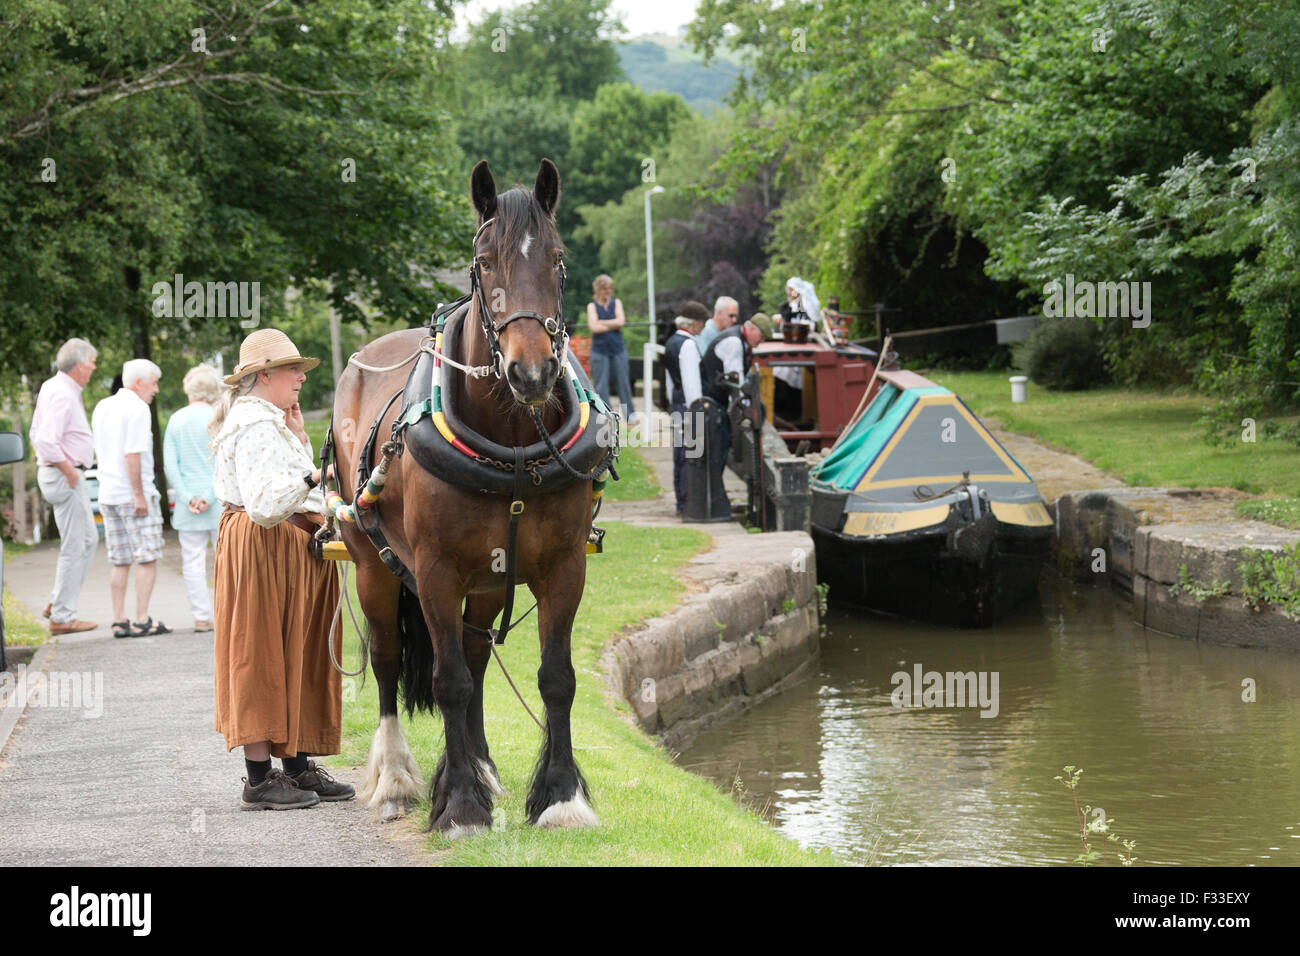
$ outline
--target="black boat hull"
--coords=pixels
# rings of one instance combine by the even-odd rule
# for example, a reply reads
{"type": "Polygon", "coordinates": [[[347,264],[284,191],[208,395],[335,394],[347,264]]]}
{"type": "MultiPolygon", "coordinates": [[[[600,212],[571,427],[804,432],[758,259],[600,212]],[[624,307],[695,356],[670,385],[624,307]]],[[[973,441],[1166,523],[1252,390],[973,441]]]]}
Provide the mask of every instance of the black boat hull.
{"type": "Polygon", "coordinates": [[[818,578],[829,586],[829,599],[944,625],[973,628],[986,628],[1036,595],[1042,566],[1050,554],[1051,528],[1026,528],[987,521],[965,526],[955,533],[951,527],[941,527],[933,533],[867,538],[846,535],[813,525],[811,530],[816,548],[818,578]]]}

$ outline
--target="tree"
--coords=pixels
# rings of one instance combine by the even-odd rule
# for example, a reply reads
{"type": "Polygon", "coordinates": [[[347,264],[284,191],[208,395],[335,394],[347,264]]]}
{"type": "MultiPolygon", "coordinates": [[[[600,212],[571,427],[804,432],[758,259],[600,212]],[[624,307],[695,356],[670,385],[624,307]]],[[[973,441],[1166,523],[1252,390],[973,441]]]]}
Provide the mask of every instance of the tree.
{"type": "Polygon", "coordinates": [[[449,262],[468,242],[471,221],[457,185],[458,157],[440,148],[447,122],[426,76],[436,70],[450,20],[418,0],[381,3],[353,0],[327,5],[282,2],[236,3],[215,11],[192,1],[142,5],[125,0],[49,2],[4,14],[0,29],[10,47],[0,79],[8,139],[1,143],[0,222],[10,252],[0,264],[0,294],[5,297],[0,354],[5,373],[44,373],[60,340],[77,333],[99,342],[118,337],[136,354],[151,355],[165,334],[198,352],[239,341],[242,317],[157,311],[155,284],[186,280],[258,284],[261,324],[284,315],[283,292],[290,284],[323,279],[344,319],[362,320],[358,300],[408,322],[424,321],[438,294],[424,281],[428,269],[449,262]],[[206,53],[193,48],[196,30],[204,30],[206,53]],[[16,136],[36,122],[40,133],[16,136]]]}

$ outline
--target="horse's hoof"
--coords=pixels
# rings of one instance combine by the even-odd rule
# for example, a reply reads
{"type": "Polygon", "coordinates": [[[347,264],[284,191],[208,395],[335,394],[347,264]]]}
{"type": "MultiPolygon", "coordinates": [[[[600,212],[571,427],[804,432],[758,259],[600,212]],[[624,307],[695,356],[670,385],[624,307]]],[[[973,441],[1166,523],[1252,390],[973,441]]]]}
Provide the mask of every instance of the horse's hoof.
{"type": "Polygon", "coordinates": [[[383,801],[381,808],[380,817],[383,822],[388,822],[397,819],[405,814],[406,810],[406,806],[405,801],[394,799],[383,801]]]}
{"type": "Polygon", "coordinates": [[[545,809],[537,819],[536,826],[544,828],[577,828],[599,826],[599,820],[587,802],[581,790],[577,790],[570,800],[553,804],[545,809]]]}

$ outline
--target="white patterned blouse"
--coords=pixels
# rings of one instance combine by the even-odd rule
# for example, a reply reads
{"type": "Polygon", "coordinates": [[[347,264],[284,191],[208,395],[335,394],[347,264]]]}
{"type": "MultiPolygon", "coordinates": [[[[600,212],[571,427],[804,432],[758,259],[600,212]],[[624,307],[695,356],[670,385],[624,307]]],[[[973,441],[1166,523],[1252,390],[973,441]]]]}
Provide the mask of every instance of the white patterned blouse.
{"type": "Polygon", "coordinates": [[[324,498],[320,488],[309,489],[303,477],[316,469],[310,441],[304,443],[295,437],[284,421],[284,411],[263,399],[247,395],[235,400],[213,443],[214,461],[214,490],[221,501],[244,508],[253,522],[263,527],[273,527],[296,513],[325,513],[324,498]]]}

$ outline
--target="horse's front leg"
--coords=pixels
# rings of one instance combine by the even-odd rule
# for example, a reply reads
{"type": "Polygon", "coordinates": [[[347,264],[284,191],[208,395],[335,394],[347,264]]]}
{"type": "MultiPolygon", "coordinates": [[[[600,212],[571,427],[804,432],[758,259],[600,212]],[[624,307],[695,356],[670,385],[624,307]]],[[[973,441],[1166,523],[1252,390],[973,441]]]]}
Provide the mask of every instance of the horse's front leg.
{"type": "Polygon", "coordinates": [[[526,805],[529,822],[542,827],[581,827],[598,825],[598,819],[591,808],[588,787],[574,760],[570,728],[570,713],[576,690],[576,679],[571,659],[570,639],[574,619],[583,594],[586,566],[585,550],[581,550],[551,565],[545,577],[532,588],[538,599],[539,629],[541,641],[541,662],[538,673],[538,686],[546,711],[546,734],[526,805]]]}
{"type": "MultiPolygon", "coordinates": [[[[483,703],[484,678],[491,659],[491,638],[464,629],[462,644],[474,684],[474,689],[467,715],[467,728],[470,746],[480,778],[494,798],[505,795],[496,766],[490,755],[486,736],[483,703]]],[[[504,605],[504,593],[471,594],[466,601],[464,620],[468,623],[484,630],[488,629],[504,605]]]]}
{"type": "Polygon", "coordinates": [[[431,811],[429,824],[453,839],[491,825],[492,796],[480,778],[470,742],[468,713],[474,694],[474,681],[462,647],[460,612],[462,596],[443,568],[432,563],[419,580],[421,603],[435,650],[433,694],[444,720],[445,748],[430,786],[431,811]]]}
{"type": "Polygon", "coordinates": [[[359,545],[353,553],[363,555],[357,562],[357,592],[370,630],[370,664],[378,686],[380,719],[370,747],[366,780],[360,797],[378,811],[383,820],[392,820],[404,814],[418,799],[422,784],[420,772],[403,733],[397,706],[397,694],[402,655],[398,617],[400,583],[379,560],[371,548],[359,545]]]}

